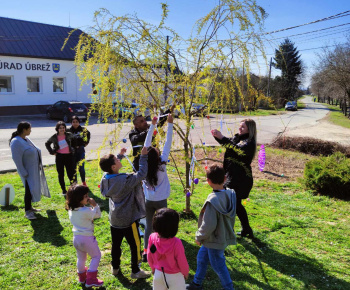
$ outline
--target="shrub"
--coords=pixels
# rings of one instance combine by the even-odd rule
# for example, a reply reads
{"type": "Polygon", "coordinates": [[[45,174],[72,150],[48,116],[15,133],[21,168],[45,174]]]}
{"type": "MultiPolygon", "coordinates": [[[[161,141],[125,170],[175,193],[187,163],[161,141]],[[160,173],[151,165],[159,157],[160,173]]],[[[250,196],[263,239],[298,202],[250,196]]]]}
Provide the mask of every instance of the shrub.
{"type": "Polygon", "coordinates": [[[348,157],[350,157],[350,147],[341,145],[335,142],[325,141],[314,138],[306,137],[298,137],[278,136],[273,142],[270,147],[272,147],[290,150],[293,150],[304,153],[319,156],[328,156],[336,152],[340,152],[344,154],[348,157]]]}
{"type": "Polygon", "coordinates": [[[304,173],[304,180],[306,187],[319,193],[323,195],[349,200],[350,198],[350,160],[343,154],[337,151],[336,153],[327,157],[321,157],[310,161],[306,163],[304,173]]]}

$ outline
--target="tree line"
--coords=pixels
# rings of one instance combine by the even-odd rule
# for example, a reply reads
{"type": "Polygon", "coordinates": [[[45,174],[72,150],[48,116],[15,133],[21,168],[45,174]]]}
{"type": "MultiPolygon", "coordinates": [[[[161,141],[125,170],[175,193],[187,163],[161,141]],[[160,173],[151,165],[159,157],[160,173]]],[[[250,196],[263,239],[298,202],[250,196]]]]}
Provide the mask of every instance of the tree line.
{"type": "Polygon", "coordinates": [[[316,65],[315,73],[313,74],[311,84],[311,92],[317,96],[319,102],[324,102],[333,105],[339,105],[344,115],[350,117],[349,109],[350,105],[350,36],[348,36],[347,41],[343,44],[339,44],[335,45],[334,49],[326,48],[318,55],[318,61],[316,65]]]}

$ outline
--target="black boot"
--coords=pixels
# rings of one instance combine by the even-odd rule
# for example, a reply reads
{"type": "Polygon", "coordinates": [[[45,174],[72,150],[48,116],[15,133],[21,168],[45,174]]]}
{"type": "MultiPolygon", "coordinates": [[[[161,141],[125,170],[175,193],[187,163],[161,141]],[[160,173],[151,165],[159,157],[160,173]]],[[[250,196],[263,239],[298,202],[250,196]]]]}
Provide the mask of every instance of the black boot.
{"type": "Polygon", "coordinates": [[[186,286],[186,290],[201,290],[204,288],[200,285],[196,284],[193,282],[192,283],[186,286]]]}
{"type": "Polygon", "coordinates": [[[242,237],[246,237],[252,239],[254,238],[254,236],[253,232],[251,228],[247,229],[242,229],[241,232],[237,232],[237,235],[240,235],[242,237]]]}

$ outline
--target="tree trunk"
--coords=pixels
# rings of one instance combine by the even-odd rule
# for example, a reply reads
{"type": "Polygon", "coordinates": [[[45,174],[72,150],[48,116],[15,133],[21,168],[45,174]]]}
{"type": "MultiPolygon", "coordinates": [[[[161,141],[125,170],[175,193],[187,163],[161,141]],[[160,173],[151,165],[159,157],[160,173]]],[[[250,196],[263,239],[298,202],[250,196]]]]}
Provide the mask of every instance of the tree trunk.
{"type": "Polygon", "coordinates": [[[186,129],[186,137],[184,145],[185,161],[185,165],[186,171],[185,169],[186,175],[186,188],[184,189],[186,198],[186,206],[185,211],[187,214],[191,213],[191,204],[190,202],[191,196],[186,193],[190,191],[189,179],[190,177],[190,168],[189,155],[190,157],[189,150],[190,150],[188,141],[189,135],[190,125],[188,125],[186,129]]]}

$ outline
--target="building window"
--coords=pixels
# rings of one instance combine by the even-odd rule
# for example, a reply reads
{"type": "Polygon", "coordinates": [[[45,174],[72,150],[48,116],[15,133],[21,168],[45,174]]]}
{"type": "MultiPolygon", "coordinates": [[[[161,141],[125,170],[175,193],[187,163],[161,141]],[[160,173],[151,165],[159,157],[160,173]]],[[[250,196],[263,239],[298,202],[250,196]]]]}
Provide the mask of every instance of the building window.
{"type": "Polygon", "coordinates": [[[40,84],[40,78],[38,77],[27,77],[27,92],[39,92],[41,91],[40,84]]]}
{"type": "Polygon", "coordinates": [[[65,79],[63,78],[53,78],[53,92],[62,92],[66,91],[64,90],[65,86],[65,79]]]}
{"type": "Polygon", "coordinates": [[[12,77],[10,76],[0,76],[0,93],[9,93],[13,92],[12,89],[12,77]]]}

